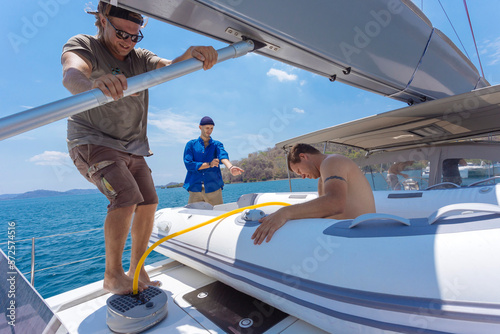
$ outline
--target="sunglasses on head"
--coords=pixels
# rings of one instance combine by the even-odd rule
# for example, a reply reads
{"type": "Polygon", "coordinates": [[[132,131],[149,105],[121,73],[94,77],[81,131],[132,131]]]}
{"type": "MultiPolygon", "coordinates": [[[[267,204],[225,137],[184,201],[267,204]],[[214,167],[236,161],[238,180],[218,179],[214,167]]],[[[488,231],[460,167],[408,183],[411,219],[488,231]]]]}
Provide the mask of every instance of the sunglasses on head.
{"type": "Polygon", "coordinates": [[[133,43],[137,43],[141,41],[144,37],[141,31],[139,31],[139,35],[130,34],[122,30],[117,29],[109,20],[110,19],[106,18],[108,23],[112,26],[115,31],[116,37],[120,39],[127,40],[130,36],[130,38],[133,43]]]}

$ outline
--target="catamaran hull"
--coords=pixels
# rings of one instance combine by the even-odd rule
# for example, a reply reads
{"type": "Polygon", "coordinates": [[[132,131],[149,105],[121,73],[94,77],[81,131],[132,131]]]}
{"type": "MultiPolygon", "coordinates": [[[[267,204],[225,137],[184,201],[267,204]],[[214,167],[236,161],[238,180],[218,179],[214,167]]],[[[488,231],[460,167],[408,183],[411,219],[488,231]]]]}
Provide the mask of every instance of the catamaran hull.
{"type": "MultiPolygon", "coordinates": [[[[495,287],[500,280],[500,268],[496,265],[500,259],[500,217],[496,214],[476,214],[465,216],[448,216],[429,226],[427,219],[410,219],[411,227],[386,219],[374,219],[364,222],[353,228],[348,228],[352,221],[340,221],[328,219],[307,219],[291,221],[276,233],[271,242],[256,246],[250,239],[258,223],[241,221],[240,213],[167,241],[156,248],[160,252],[328,332],[343,333],[378,333],[382,330],[391,333],[496,333],[500,332],[500,290],[495,287]]],[[[224,212],[219,211],[177,208],[159,210],[151,243],[165,236],[206,221],[224,212]]],[[[261,208],[266,214],[276,210],[275,206],[261,208]]]]}

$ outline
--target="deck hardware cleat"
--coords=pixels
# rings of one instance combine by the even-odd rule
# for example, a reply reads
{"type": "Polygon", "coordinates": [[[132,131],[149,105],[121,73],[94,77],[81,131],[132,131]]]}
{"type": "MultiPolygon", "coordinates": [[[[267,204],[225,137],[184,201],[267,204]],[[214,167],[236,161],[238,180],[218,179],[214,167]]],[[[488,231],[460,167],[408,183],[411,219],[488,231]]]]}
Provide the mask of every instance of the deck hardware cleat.
{"type": "Polygon", "coordinates": [[[259,219],[260,219],[266,216],[266,215],[263,210],[255,209],[249,209],[244,211],[237,217],[235,221],[238,225],[251,226],[256,226],[260,224],[259,219]]]}
{"type": "Polygon", "coordinates": [[[139,333],[159,323],[166,317],[168,312],[167,307],[168,296],[165,291],[153,286],[149,287],[136,295],[131,294],[125,295],[112,295],[107,301],[107,316],[106,322],[108,326],[113,332],[120,333],[139,333]]]}

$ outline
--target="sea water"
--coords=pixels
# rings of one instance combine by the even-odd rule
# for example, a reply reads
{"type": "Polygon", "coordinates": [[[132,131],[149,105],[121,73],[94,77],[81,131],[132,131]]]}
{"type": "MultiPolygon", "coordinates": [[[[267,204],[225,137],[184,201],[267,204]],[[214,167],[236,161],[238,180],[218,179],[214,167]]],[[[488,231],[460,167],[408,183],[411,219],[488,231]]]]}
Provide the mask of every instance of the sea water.
{"type": "MultiPolygon", "coordinates": [[[[46,298],[103,279],[105,255],[103,225],[106,214],[107,199],[100,193],[91,194],[9,200],[0,201],[0,247],[6,254],[14,248],[15,254],[9,254],[25,277],[30,281],[32,241],[35,237],[35,270],[34,285],[41,295],[46,298]],[[15,231],[15,243],[6,244],[15,231]]],[[[242,194],[270,192],[290,192],[290,184],[288,180],[230,184],[226,184],[223,191],[224,203],[235,202],[242,194]]],[[[184,188],[157,189],[159,200],[158,208],[186,206],[189,194],[184,188]]],[[[291,186],[293,191],[317,191],[317,180],[305,179],[292,179],[291,186]]],[[[387,190],[387,184],[383,174],[366,175],[374,190],[387,190]]],[[[427,188],[426,180],[422,179],[419,171],[408,171],[409,176],[419,181],[420,190],[427,188]]],[[[123,259],[123,265],[128,271],[131,241],[129,237],[126,244],[123,259]]],[[[152,252],[145,261],[147,265],[166,258],[158,253],[152,252]]],[[[476,181],[480,179],[464,179],[464,186],[476,181]]]]}
{"type": "MultiPolygon", "coordinates": [[[[3,230],[0,234],[0,248],[7,254],[9,249],[16,252],[9,254],[25,277],[30,281],[32,238],[35,238],[35,270],[34,285],[41,295],[45,298],[103,279],[105,255],[103,225],[106,214],[107,199],[100,193],[93,194],[21,199],[0,201],[0,223],[3,230]],[[14,243],[7,244],[9,225],[15,233],[14,243]]],[[[289,192],[290,188],[288,179],[264,182],[229,184],[225,185],[223,192],[224,203],[235,202],[242,194],[262,192],[289,192]]],[[[175,207],[187,205],[188,193],[184,188],[157,189],[159,200],[158,208],[175,207]]],[[[291,181],[293,191],[317,191],[317,180],[306,180],[295,179],[291,181]]],[[[123,258],[123,265],[128,271],[131,241],[128,237],[123,258]]],[[[146,260],[146,264],[152,264],[166,257],[153,251],[146,260]]]]}

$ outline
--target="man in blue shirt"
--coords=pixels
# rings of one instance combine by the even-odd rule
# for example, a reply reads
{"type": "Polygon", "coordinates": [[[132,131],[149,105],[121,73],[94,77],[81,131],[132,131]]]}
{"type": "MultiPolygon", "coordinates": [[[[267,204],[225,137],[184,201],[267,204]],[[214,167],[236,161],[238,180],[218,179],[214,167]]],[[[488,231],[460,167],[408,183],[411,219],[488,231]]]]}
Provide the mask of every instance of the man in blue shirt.
{"type": "Polygon", "coordinates": [[[189,199],[187,203],[206,202],[212,205],[223,204],[222,194],[223,182],[219,164],[222,163],[228,168],[232,175],[239,175],[245,171],[236,166],[232,165],[222,143],[211,138],[214,126],[214,122],[210,117],[206,116],[201,119],[199,126],[201,133],[200,137],[189,141],[186,145],[184,153],[184,161],[187,171],[184,187],[189,193],[189,199]]]}

